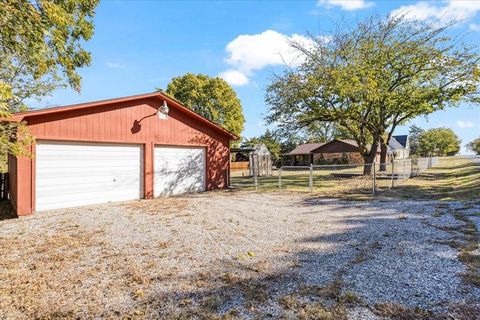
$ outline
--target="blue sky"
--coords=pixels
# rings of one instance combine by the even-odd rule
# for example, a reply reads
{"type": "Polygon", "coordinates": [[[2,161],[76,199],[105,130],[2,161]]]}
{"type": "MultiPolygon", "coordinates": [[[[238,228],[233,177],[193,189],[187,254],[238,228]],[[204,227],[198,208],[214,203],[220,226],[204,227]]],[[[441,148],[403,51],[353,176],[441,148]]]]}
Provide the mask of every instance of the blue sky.
{"type": "MultiPolygon", "coordinates": [[[[453,29],[453,33],[465,33],[465,40],[480,46],[480,0],[420,1],[320,0],[316,1],[188,1],[102,1],[97,10],[95,18],[95,35],[84,46],[93,54],[92,66],[79,70],[83,78],[81,94],[69,89],[57,90],[52,96],[31,105],[37,108],[111,98],[154,91],[158,87],[165,88],[171,78],[189,72],[221,76],[231,84],[236,91],[243,105],[246,121],[243,137],[259,136],[264,131],[263,116],[268,110],[264,100],[265,89],[274,74],[282,71],[284,61],[294,64],[296,59],[287,44],[289,39],[302,40],[307,33],[326,36],[334,29],[333,23],[341,19],[351,23],[373,14],[386,15],[395,10],[404,10],[411,19],[462,19],[461,23],[453,29]]],[[[427,117],[415,119],[413,123],[425,128],[444,126],[454,129],[462,140],[462,146],[480,134],[480,107],[464,105],[458,108],[438,112],[427,117]]],[[[408,125],[397,129],[396,134],[408,133],[408,125]]]]}

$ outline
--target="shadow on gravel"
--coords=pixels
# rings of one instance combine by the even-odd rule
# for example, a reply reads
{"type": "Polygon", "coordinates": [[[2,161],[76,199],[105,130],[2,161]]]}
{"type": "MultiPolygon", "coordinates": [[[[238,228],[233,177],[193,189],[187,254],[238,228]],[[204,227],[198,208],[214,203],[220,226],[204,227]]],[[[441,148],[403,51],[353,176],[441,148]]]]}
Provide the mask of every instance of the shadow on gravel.
{"type": "MultiPolygon", "coordinates": [[[[241,256],[231,260],[213,263],[211,272],[202,272],[181,280],[175,275],[160,280],[171,284],[172,290],[161,293],[153,293],[142,298],[134,311],[148,317],[187,319],[193,318],[204,319],[220,318],[227,319],[248,318],[271,319],[339,319],[361,317],[350,313],[359,308],[363,315],[372,314],[395,319],[430,319],[451,316],[457,319],[473,319],[479,310],[479,295],[474,301],[458,275],[465,268],[456,258],[456,251],[441,242],[449,240],[451,236],[448,232],[426,225],[419,215],[415,216],[418,208],[392,205],[385,208],[383,202],[365,203],[342,203],[331,215],[346,209],[355,209],[351,216],[343,215],[338,221],[343,231],[318,234],[296,240],[303,249],[295,251],[285,247],[285,254],[273,259],[258,252],[241,256]],[[188,283],[188,289],[182,290],[175,286],[179,283],[188,283]],[[274,271],[272,266],[283,266],[274,271]]],[[[316,207],[327,203],[323,200],[308,199],[300,204],[316,207]]],[[[309,214],[325,214],[324,210],[309,214]]]]}

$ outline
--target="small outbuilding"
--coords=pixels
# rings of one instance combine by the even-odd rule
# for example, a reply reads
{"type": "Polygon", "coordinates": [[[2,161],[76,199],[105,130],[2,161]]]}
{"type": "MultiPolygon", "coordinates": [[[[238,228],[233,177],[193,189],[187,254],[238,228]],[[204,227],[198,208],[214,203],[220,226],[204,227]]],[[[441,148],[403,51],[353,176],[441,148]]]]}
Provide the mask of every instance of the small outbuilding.
{"type": "Polygon", "coordinates": [[[179,102],[161,93],[152,93],[67,106],[37,110],[14,114],[13,121],[24,121],[36,141],[31,147],[32,157],[9,157],[9,184],[10,198],[18,215],[27,215],[38,211],[126,200],[130,200],[224,188],[229,185],[230,141],[237,139],[235,135],[180,104],[179,102]]]}
{"type": "Polygon", "coordinates": [[[257,175],[258,176],[272,175],[272,156],[265,144],[256,144],[251,148],[236,148],[230,149],[233,155],[232,160],[231,167],[233,171],[238,171],[245,172],[245,170],[248,170],[248,174],[251,176],[257,175]]]}

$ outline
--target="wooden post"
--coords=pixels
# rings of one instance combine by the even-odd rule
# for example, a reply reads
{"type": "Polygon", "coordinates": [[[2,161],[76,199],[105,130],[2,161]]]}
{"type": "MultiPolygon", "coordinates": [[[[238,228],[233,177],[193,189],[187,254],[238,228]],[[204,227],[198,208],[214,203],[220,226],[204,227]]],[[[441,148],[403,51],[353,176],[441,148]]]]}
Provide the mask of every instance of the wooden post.
{"type": "Polygon", "coordinates": [[[258,185],[257,174],[257,170],[254,170],[254,179],[255,187],[255,191],[258,191],[258,185]]]}
{"type": "Polygon", "coordinates": [[[372,166],[372,195],[375,196],[376,182],[376,178],[375,165],[375,161],[373,161],[372,166]]]}
{"type": "Polygon", "coordinates": [[[392,159],[392,163],[391,178],[391,188],[394,188],[394,176],[395,172],[394,167],[395,167],[395,163],[392,159]]]}
{"type": "Polygon", "coordinates": [[[310,193],[313,192],[313,164],[310,164],[310,170],[309,185],[309,189],[310,193]]]}
{"type": "Polygon", "coordinates": [[[282,167],[280,167],[279,172],[279,177],[278,182],[279,192],[283,191],[282,190],[282,167]]]}

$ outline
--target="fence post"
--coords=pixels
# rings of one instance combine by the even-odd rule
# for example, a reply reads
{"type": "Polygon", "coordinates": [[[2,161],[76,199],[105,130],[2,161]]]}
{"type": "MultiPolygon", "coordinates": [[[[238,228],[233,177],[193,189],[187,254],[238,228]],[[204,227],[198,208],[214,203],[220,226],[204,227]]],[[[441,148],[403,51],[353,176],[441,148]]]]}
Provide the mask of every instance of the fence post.
{"type": "Polygon", "coordinates": [[[393,159],[391,163],[392,164],[391,177],[391,188],[394,188],[394,182],[395,168],[394,170],[395,165],[395,161],[393,159]]]}
{"type": "Polygon", "coordinates": [[[258,173],[258,169],[257,171],[255,167],[254,170],[254,179],[255,187],[255,191],[258,191],[258,177],[257,179],[258,173]]]}
{"type": "Polygon", "coordinates": [[[313,164],[310,164],[310,172],[309,183],[309,187],[310,193],[313,192],[313,164]]]}
{"type": "Polygon", "coordinates": [[[376,182],[375,164],[375,161],[373,161],[372,166],[372,196],[375,196],[376,182]]]}
{"type": "Polygon", "coordinates": [[[278,182],[279,192],[283,191],[282,190],[282,167],[280,167],[279,172],[279,178],[278,182]]]}

